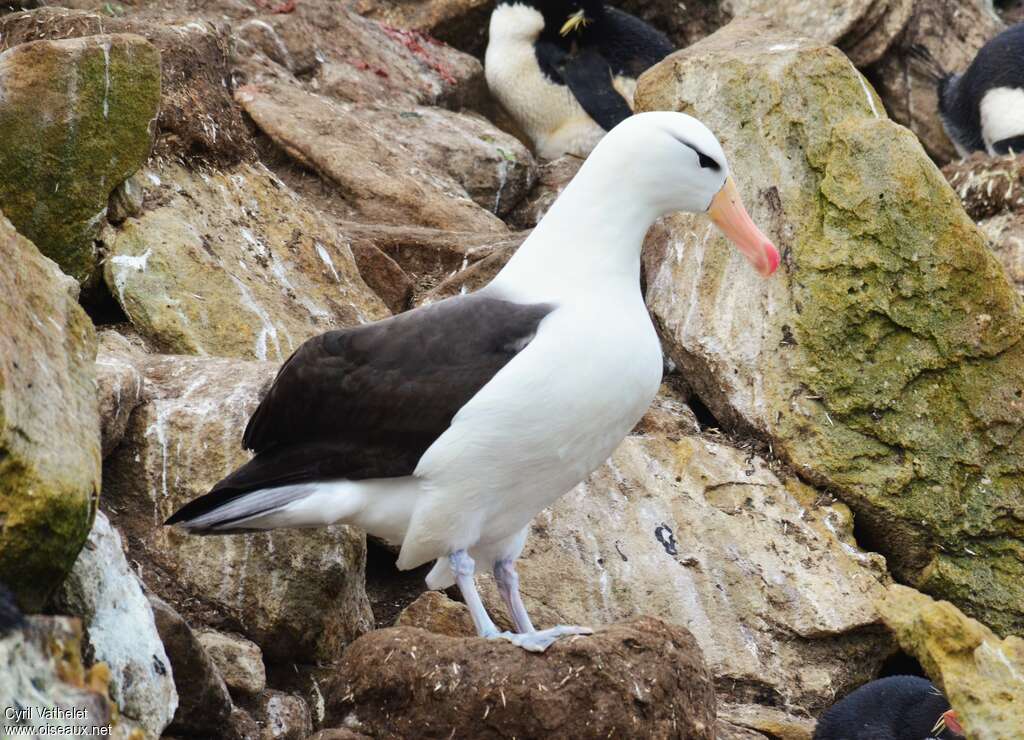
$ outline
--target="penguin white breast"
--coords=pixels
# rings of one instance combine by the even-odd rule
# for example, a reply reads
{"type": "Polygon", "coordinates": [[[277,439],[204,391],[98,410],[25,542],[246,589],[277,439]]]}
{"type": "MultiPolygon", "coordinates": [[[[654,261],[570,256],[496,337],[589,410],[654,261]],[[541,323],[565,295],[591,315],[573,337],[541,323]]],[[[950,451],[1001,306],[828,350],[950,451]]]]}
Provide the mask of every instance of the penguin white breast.
{"type": "Polygon", "coordinates": [[[485,62],[485,77],[492,93],[530,139],[539,157],[550,159],[567,153],[583,157],[589,154],[605,132],[582,108],[567,86],[555,83],[543,73],[538,62],[534,45],[544,25],[543,16],[534,8],[520,4],[511,5],[501,4],[492,13],[485,62]]]}
{"type": "Polygon", "coordinates": [[[987,91],[981,99],[980,108],[981,130],[983,139],[989,154],[993,154],[993,144],[1008,139],[1024,135],[1024,88],[998,87],[987,91]]]}

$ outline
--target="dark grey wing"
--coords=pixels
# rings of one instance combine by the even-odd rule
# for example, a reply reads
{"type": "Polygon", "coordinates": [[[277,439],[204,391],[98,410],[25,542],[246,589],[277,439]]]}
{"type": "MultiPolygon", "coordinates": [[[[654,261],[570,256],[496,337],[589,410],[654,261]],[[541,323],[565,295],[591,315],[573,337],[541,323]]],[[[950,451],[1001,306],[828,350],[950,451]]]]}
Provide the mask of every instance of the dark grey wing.
{"type": "Polygon", "coordinates": [[[627,102],[614,87],[612,73],[607,60],[596,50],[588,48],[567,56],[562,60],[559,71],[563,79],[583,109],[606,131],[632,115],[632,111],[627,102]]]}
{"type": "Polygon", "coordinates": [[[518,304],[478,294],[455,297],[368,325],[328,332],[308,340],[286,362],[246,427],[242,443],[257,456],[214,486],[211,492],[189,503],[168,520],[168,524],[190,520],[249,491],[309,481],[339,479],[355,480],[411,475],[423,453],[449,426],[453,417],[490,379],[530,342],[543,318],[554,309],[551,304],[518,304]]]}

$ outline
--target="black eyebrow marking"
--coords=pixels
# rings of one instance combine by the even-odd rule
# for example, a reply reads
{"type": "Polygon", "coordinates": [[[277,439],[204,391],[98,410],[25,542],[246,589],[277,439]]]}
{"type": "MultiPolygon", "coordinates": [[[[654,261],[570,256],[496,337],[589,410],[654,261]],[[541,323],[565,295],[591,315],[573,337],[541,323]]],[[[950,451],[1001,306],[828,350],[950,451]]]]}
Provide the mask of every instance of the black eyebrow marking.
{"type": "Polygon", "coordinates": [[[673,134],[673,138],[693,150],[698,156],[699,166],[702,168],[708,168],[717,171],[721,170],[721,165],[713,158],[705,154],[695,146],[685,140],[678,137],[673,134]]]}

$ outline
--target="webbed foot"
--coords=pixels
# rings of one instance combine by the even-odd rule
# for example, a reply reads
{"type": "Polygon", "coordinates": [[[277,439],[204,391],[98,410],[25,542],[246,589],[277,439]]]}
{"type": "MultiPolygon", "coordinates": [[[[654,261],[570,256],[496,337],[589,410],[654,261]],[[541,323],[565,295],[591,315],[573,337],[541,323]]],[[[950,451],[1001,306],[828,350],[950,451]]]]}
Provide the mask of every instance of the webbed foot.
{"type": "Polygon", "coordinates": [[[559,625],[548,629],[523,633],[499,632],[488,636],[488,639],[504,639],[525,650],[532,652],[543,652],[561,637],[579,635],[589,635],[593,633],[592,628],[570,625],[559,625]]]}

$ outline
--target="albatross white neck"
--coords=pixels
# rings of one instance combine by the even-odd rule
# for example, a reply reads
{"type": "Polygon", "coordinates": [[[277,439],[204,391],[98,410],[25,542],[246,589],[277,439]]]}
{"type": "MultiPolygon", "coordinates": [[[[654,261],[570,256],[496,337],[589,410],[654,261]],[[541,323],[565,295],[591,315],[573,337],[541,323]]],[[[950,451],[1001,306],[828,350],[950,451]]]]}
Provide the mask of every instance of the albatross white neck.
{"type": "Polygon", "coordinates": [[[658,217],[675,211],[704,212],[722,188],[728,173],[721,147],[711,132],[693,118],[679,113],[662,112],[638,114],[624,121],[605,136],[520,249],[492,282],[496,291],[532,299],[563,299],[584,294],[597,295],[607,291],[639,293],[640,254],[645,234],[658,217]],[[711,168],[702,162],[701,157],[721,163],[711,168]]]}

